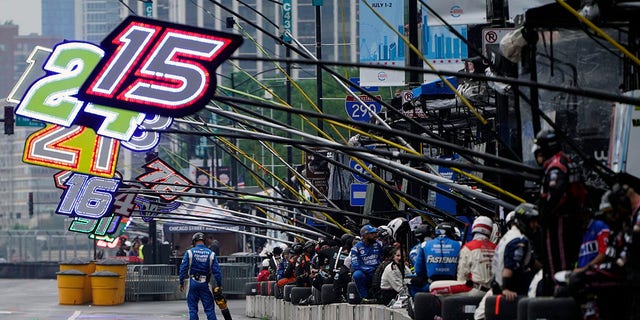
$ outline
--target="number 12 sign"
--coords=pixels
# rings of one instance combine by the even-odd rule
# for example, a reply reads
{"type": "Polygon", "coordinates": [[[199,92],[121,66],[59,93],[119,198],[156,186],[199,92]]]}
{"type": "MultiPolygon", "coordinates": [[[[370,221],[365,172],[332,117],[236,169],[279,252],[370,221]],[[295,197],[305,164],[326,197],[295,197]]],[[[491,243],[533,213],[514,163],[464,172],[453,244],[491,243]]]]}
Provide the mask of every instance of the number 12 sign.
{"type": "Polygon", "coordinates": [[[172,117],[178,117],[195,113],[208,103],[215,90],[215,69],[243,43],[240,35],[198,28],[135,16],[130,16],[102,41],[101,46],[105,52],[104,56],[80,89],[79,95],[83,100],[97,104],[172,117]]]}

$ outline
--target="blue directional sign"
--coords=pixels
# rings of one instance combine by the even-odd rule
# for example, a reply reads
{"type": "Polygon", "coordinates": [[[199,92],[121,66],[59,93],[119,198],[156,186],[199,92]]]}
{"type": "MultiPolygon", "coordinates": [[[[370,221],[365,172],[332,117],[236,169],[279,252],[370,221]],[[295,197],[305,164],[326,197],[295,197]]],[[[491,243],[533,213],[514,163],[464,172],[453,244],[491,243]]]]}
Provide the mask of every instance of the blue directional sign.
{"type": "MultiPolygon", "coordinates": [[[[356,171],[360,172],[360,174],[351,173],[354,178],[354,179],[360,182],[368,182],[368,180],[364,177],[370,175],[361,165],[354,160],[352,158],[349,163],[350,168],[356,171]]],[[[362,162],[365,164],[369,169],[373,166],[369,163],[365,161],[362,162]]]]}
{"type": "Polygon", "coordinates": [[[350,187],[350,205],[355,207],[358,206],[364,206],[365,204],[366,196],[367,184],[361,184],[353,183],[350,187]]]}
{"type": "MultiPolygon", "coordinates": [[[[382,108],[380,103],[365,95],[358,96],[367,106],[363,105],[352,96],[347,96],[345,100],[345,109],[348,115],[352,120],[356,121],[369,122],[371,118],[371,113],[370,115],[369,109],[373,109],[377,113],[381,112],[382,108]]],[[[381,96],[375,96],[379,99],[381,99],[381,96]]]]}

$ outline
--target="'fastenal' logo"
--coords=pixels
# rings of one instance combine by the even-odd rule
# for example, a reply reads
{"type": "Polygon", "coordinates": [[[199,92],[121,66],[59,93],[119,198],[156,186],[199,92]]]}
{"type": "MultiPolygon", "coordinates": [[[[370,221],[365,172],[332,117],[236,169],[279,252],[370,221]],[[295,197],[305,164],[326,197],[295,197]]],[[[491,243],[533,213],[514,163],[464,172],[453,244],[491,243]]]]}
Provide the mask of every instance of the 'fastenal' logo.
{"type": "Polygon", "coordinates": [[[458,6],[459,5],[455,5],[451,7],[450,12],[451,16],[455,18],[456,18],[460,17],[463,13],[463,11],[462,7],[458,6]]]}

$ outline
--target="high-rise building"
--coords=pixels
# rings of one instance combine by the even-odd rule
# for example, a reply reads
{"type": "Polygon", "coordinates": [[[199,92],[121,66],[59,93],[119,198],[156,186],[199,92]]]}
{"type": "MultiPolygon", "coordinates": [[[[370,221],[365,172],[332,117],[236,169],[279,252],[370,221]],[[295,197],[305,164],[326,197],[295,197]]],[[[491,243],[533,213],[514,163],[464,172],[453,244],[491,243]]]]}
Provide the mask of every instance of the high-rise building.
{"type": "MultiPolygon", "coordinates": [[[[0,230],[17,224],[33,227],[38,223],[38,214],[46,212],[54,212],[59,196],[59,192],[53,190],[52,176],[55,171],[47,168],[27,165],[21,162],[26,137],[36,129],[32,127],[16,127],[13,135],[0,134],[0,182],[0,230]],[[32,206],[33,217],[29,215],[29,192],[36,204],[32,206]]],[[[51,47],[61,39],[54,37],[34,35],[19,35],[19,26],[9,23],[0,25],[0,99],[4,105],[10,105],[5,101],[8,95],[28,65],[26,61],[35,46],[51,47]]]]}

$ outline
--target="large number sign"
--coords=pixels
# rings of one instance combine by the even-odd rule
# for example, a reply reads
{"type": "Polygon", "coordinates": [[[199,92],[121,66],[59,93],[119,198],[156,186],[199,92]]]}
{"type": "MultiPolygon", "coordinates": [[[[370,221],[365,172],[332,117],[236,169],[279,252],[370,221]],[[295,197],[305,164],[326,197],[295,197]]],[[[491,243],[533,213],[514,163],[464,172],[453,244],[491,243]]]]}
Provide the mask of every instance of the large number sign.
{"type": "Polygon", "coordinates": [[[146,173],[136,178],[143,184],[139,186],[125,186],[115,170],[120,146],[136,151],[151,151],[159,142],[161,131],[172,125],[173,117],[188,115],[203,108],[215,91],[215,68],[242,44],[242,36],[132,16],[124,20],[99,46],[87,42],[65,41],[50,49],[38,48],[28,60],[29,66],[11,93],[17,103],[16,112],[19,116],[44,122],[46,126],[26,138],[23,162],[64,170],[53,176],[56,186],[64,190],[56,213],[74,218],[68,230],[92,234],[94,238],[113,242],[113,235],[122,232],[137,206],[144,221],[149,221],[160,212],[171,212],[180,204],[168,202],[177,198],[180,193],[190,190],[192,183],[159,158],[146,164],[146,173]],[[149,202],[130,191],[143,187],[162,193],[159,204],[149,202]],[[129,189],[118,193],[120,187],[129,189]]]}
{"type": "Polygon", "coordinates": [[[81,88],[79,95],[86,100],[94,103],[148,113],[177,117],[195,113],[208,103],[215,90],[215,68],[242,44],[242,37],[238,35],[180,25],[134,16],[130,16],[100,43],[106,52],[104,57],[81,88]]]}
{"type": "Polygon", "coordinates": [[[172,194],[173,192],[178,193],[186,192],[192,188],[193,183],[187,178],[178,172],[165,162],[160,159],[156,158],[145,165],[146,173],[139,176],[136,179],[142,183],[148,188],[157,192],[162,193],[158,196],[167,201],[173,201],[180,196],[176,194],[172,194]]]}

